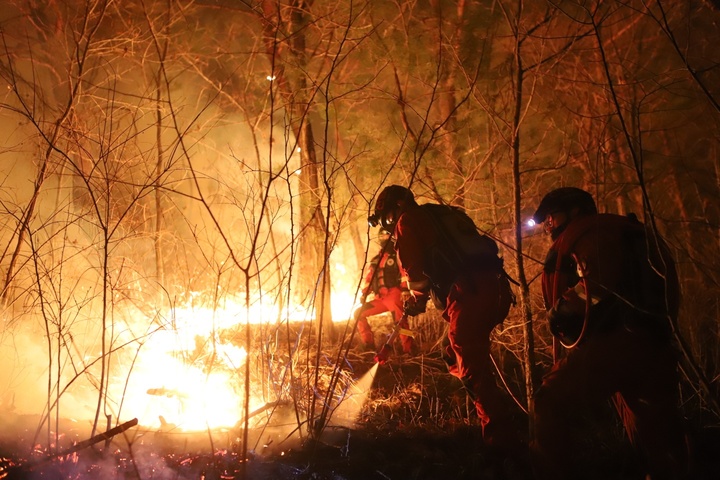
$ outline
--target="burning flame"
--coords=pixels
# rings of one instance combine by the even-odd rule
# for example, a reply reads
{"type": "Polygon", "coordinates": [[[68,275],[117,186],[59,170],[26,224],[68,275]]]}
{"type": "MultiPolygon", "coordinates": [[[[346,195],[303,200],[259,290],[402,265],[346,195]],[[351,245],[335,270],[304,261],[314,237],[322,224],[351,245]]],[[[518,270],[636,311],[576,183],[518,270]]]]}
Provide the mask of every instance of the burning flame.
{"type": "MultiPolygon", "coordinates": [[[[244,366],[248,355],[244,348],[232,344],[220,337],[219,332],[246,324],[275,323],[281,316],[277,305],[256,301],[248,309],[243,301],[224,303],[223,308],[187,307],[175,308],[166,327],[151,334],[142,346],[133,361],[128,376],[119,376],[116,384],[111,386],[111,396],[122,399],[123,416],[137,417],[142,426],[193,431],[234,426],[243,418],[244,392],[244,366]]],[[[333,317],[336,322],[348,321],[355,299],[353,295],[339,293],[333,296],[333,317]]],[[[250,391],[250,412],[273,399],[264,399],[259,391],[250,391]]],[[[299,307],[290,312],[291,320],[308,320],[312,315],[299,307]]]]}
{"type": "Polygon", "coordinates": [[[236,371],[244,364],[247,355],[244,349],[222,344],[215,354],[217,362],[210,370],[204,371],[205,362],[191,361],[175,349],[177,344],[181,344],[186,336],[182,331],[172,332],[159,332],[145,345],[131,374],[123,408],[139,419],[139,423],[146,426],[154,426],[159,422],[162,428],[176,427],[186,431],[233,426],[241,416],[241,399],[236,371]]]}

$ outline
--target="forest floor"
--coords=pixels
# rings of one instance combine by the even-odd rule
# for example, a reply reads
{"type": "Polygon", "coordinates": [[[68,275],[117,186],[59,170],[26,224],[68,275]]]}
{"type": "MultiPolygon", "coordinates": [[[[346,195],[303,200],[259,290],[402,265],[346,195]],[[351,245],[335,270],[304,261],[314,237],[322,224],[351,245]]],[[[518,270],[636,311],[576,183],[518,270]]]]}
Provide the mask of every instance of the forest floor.
{"type": "MultiPolygon", "coordinates": [[[[389,363],[378,368],[361,412],[351,426],[333,426],[331,421],[317,440],[302,440],[287,435],[287,430],[267,425],[250,433],[247,462],[240,462],[237,433],[229,430],[187,434],[159,430],[151,431],[138,427],[128,430],[124,446],[116,441],[103,447],[104,442],[63,457],[47,457],[42,451],[28,451],[37,427],[37,418],[4,416],[0,433],[0,479],[50,479],[223,480],[238,479],[266,480],[283,479],[346,480],[430,480],[439,479],[532,480],[524,456],[507,458],[482,445],[480,427],[471,403],[458,381],[448,374],[441,360],[428,354],[415,357],[394,356],[389,363]]],[[[631,469],[631,453],[625,442],[602,437],[593,452],[600,478],[625,480],[644,478],[631,469]]],[[[697,436],[698,457],[703,473],[698,479],[716,480],[720,477],[720,429],[707,427],[697,436]]],[[[374,366],[372,353],[350,352],[347,359],[359,377],[374,366]]],[[[87,438],[79,435],[72,439],[73,426],[69,423],[61,428],[68,434],[64,441],[71,445],[87,438]]],[[[622,431],[616,426],[614,433],[622,440],[622,431]]]]}

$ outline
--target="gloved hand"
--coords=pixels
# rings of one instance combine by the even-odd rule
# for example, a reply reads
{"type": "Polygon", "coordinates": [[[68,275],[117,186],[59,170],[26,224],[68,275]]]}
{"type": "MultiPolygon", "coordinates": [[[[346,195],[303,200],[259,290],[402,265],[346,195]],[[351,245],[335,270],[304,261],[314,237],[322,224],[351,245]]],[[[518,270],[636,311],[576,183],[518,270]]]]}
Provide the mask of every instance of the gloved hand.
{"type": "Polygon", "coordinates": [[[563,340],[563,343],[570,343],[577,340],[582,330],[585,319],[585,314],[575,311],[565,299],[561,298],[556,303],[548,312],[547,316],[551,333],[563,340]]]}
{"type": "Polygon", "coordinates": [[[381,364],[379,365],[384,365],[388,361],[391,351],[390,345],[384,344],[381,348],[377,353],[374,358],[375,362],[381,364]]]}
{"type": "Polygon", "coordinates": [[[425,312],[427,304],[428,299],[428,295],[419,295],[415,297],[411,296],[404,302],[403,309],[404,314],[411,316],[416,316],[425,312]]]}

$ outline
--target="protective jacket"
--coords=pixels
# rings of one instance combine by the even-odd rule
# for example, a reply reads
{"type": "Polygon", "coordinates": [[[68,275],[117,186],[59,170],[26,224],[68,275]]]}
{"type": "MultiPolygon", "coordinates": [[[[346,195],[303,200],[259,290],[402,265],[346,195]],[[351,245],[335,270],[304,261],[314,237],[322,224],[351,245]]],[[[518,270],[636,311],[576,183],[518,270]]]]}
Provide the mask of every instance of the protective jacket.
{"type": "Polygon", "coordinates": [[[490,356],[490,332],[506,318],[513,299],[508,280],[502,268],[502,261],[498,256],[498,248],[494,241],[478,232],[472,220],[457,208],[432,204],[410,206],[399,218],[394,231],[395,245],[402,272],[408,279],[410,289],[418,296],[426,296],[431,293],[436,306],[443,311],[443,318],[449,323],[447,339],[449,346],[446,360],[451,374],[461,379],[473,398],[483,429],[483,438],[487,444],[509,449],[518,448],[517,428],[513,422],[514,404],[496,382],[490,356]]]}
{"type": "MultiPolygon", "coordinates": [[[[381,314],[385,312],[390,312],[395,322],[400,322],[402,328],[409,328],[408,320],[403,318],[403,293],[407,291],[407,283],[401,278],[400,270],[395,251],[391,245],[387,245],[376,255],[370,261],[366,270],[362,292],[366,301],[356,310],[354,315],[357,323],[358,332],[365,347],[369,349],[375,349],[374,334],[367,317],[381,314]],[[375,294],[373,298],[368,300],[367,297],[370,293],[375,294]]],[[[413,338],[401,333],[399,340],[405,353],[411,353],[413,348],[413,338]]]]}
{"type": "Polygon", "coordinates": [[[624,321],[643,323],[661,333],[668,334],[669,319],[677,318],[679,299],[678,280],[668,248],[661,238],[648,232],[642,223],[633,217],[610,214],[598,214],[578,217],[571,222],[550,248],[545,261],[542,285],[546,308],[555,310],[550,326],[553,333],[566,345],[576,342],[586,326],[586,332],[612,328],[624,321]]]}
{"type": "Polygon", "coordinates": [[[397,260],[396,253],[392,247],[374,256],[371,260],[368,265],[364,281],[363,294],[375,293],[376,295],[385,293],[388,288],[400,287],[401,283],[400,269],[397,260]]]}
{"type": "Polygon", "coordinates": [[[396,248],[400,262],[408,279],[410,289],[419,294],[431,294],[437,308],[442,309],[446,308],[446,300],[452,286],[459,278],[471,276],[474,272],[483,271],[503,273],[503,263],[496,243],[488,237],[479,233],[472,219],[456,207],[433,204],[423,204],[407,211],[399,219],[395,230],[396,248]]]}
{"type": "Polygon", "coordinates": [[[550,248],[545,264],[542,284],[551,330],[566,345],[572,345],[544,377],[535,397],[535,437],[531,446],[539,479],[567,480],[588,477],[586,440],[589,432],[578,427],[590,423],[589,419],[612,399],[630,440],[644,456],[644,462],[653,479],[682,479],[687,470],[688,454],[682,418],[679,410],[677,356],[668,333],[670,321],[677,315],[679,295],[674,265],[665,244],[657,236],[651,235],[636,219],[610,214],[594,214],[573,218],[550,248]]]}

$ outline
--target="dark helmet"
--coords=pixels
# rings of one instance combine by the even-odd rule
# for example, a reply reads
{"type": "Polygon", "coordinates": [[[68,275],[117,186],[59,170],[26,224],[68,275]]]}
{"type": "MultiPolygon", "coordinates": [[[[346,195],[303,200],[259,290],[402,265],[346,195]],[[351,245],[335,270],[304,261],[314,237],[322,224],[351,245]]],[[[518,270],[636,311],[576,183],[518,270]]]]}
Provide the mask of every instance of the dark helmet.
{"type": "Polygon", "coordinates": [[[410,189],[397,185],[392,185],[387,187],[381,192],[377,198],[375,206],[375,213],[368,218],[368,223],[373,227],[379,224],[386,230],[390,232],[394,231],[394,227],[397,220],[390,215],[396,208],[398,201],[404,200],[410,203],[415,203],[414,196],[410,189]]]}
{"type": "Polygon", "coordinates": [[[594,214],[598,212],[593,198],[590,193],[581,189],[573,187],[563,187],[553,190],[544,196],[532,218],[537,223],[543,223],[548,214],[561,211],[569,211],[577,207],[582,214],[594,214]]]}

